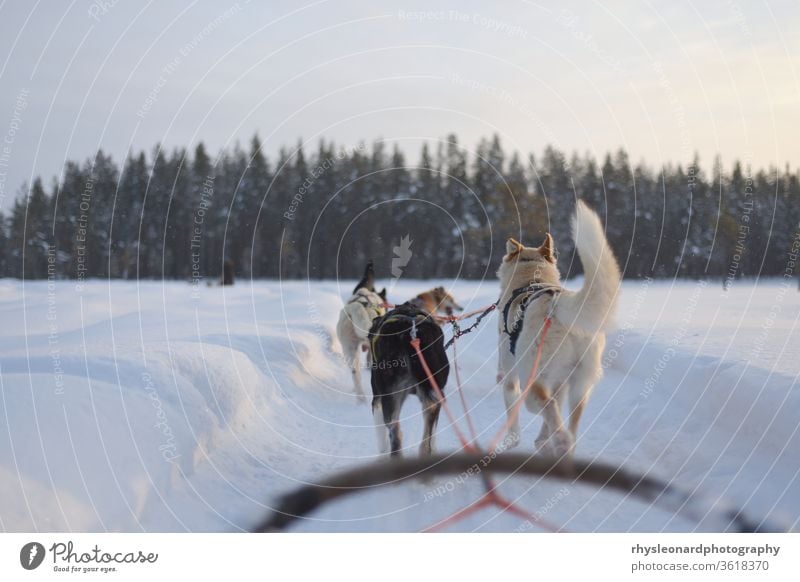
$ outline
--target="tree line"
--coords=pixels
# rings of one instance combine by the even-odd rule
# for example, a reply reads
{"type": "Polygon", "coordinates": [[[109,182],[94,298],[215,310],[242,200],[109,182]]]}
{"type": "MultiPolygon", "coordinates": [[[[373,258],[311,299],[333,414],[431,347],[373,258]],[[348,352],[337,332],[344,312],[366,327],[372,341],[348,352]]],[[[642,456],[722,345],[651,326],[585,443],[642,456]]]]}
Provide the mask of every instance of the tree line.
{"type": "Polygon", "coordinates": [[[225,260],[233,263],[237,277],[334,279],[359,277],[367,260],[374,260],[378,277],[437,278],[494,276],[508,236],[536,245],[548,231],[555,237],[562,273],[568,276],[581,272],[570,238],[570,219],[577,198],[585,199],[605,221],[608,238],[626,277],[716,277],[726,279],[783,274],[800,224],[800,174],[787,168],[752,169],[736,160],[726,172],[718,157],[704,173],[698,157],[688,166],[649,167],[644,163],[633,164],[622,149],[599,161],[586,154],[569,156],[549,146],[538,156],[505,152],[498,136],[483,139],[471,153],[452,135],[433,144],[423,144],[416,161],[409,163],[400,147],[380,141],[347,149],[321,139],[314,147],[282,148],[273,160],[267,158],[256,136],[246,149],[238,146],[213,158],[202,143],[191,149],[131,153],[120,166],[102,151],[82,163],[70,161],[48,188],[40,177],[19,193],[12,206],[0,219],[0,277],[59,278],[185,279],[220,278],[225,260]]]}

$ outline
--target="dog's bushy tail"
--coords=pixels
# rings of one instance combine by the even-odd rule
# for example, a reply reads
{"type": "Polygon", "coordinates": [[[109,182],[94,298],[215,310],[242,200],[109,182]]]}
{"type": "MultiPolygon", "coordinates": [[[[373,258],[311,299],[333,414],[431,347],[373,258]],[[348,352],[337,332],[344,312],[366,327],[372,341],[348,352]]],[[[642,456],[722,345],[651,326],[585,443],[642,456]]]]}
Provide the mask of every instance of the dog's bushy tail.
{"type": "Polygon", "coordinates": [[[583,201],[578,201],[575,217],[572,222],[573,235],[578,253],[584,267],[585,279],[582,288],[577,292],[564,292],[558,299],[555,310],[555,317],[564,325],[574,330],[587,335],[593,335],[604,330],[613,317],[621,277],[619,268],[606,239],[600,219],[583,201]]]}

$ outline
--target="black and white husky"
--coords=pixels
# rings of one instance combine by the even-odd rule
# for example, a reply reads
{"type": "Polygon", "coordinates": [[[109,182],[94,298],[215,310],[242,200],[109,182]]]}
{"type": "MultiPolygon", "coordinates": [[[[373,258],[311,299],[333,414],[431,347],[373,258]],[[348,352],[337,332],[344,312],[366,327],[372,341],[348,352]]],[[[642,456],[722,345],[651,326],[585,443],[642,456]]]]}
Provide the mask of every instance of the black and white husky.
{"type": "Polygon", "coordinates": [[[374,269],[371,261],[367,264],[363,277],[356,286],[352,295],[341,310],[337,327],[337,335],[341,345],[345,361],[351,370],[355,392],[360,402],[366,402],[366,397],[362,387],[360,351],[368,351],[368,336],[370,328],[374,319],[385,314],[386,288],[379,293],[375,293],[374,282],[374,269]]]}
{"type": "Polygon", "coordinates": [[[420,349],[435,381],[443,393],[449,374],[449,361],[445,350],[443,332],[431,313],[411,302],[407,302],[391,310],[383,317],[376,319],[370,331],[370,345],[372,365],[371,380],[373,395],[372,407],[381,453],[390,452],[391,456],[400,455],[402,448],[402,434],[399,424],[399,415],[407,395],[416,394],[423,406],[424,428],[420,449],[420,455],[430,455],[433,447],[433,437],[438,420],[441,404],[416,351],[411,344],[412,338],[420,339],[420,349]]]}

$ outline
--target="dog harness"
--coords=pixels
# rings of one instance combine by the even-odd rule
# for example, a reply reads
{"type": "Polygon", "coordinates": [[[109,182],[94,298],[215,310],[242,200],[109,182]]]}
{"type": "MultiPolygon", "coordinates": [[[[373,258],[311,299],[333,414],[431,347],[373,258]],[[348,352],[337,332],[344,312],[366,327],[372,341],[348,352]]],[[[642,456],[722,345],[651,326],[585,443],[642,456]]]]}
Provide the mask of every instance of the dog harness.
{"type": "Polygon", "coordinates": [[[370,331],[370,341],[373,357],[377,357],[376,352],[376,342],[381,333],[382,328],[385,324],[397,321],[409,321],[412,325],[410,332],[413,340],[417,337],[417,328],[427,321],[433,322],[429,314],[422,313],[418,313],[412,316],[405,313],[390,312],[378,319],[373,323],[373,327],[370,331]]]}
{"type": "Polygon", "coordinates": [[[357,303],[361,305],[368,310],[374,310],[377,317],[384,316],[385,310],[382,304],[375,304],[365,295],[358,292],[355,296],[348,301],[348,304],[353,303],[357,303]]]}
{"type": "Polygon", "coordinates": [[[516,345],[523,326],[525,312],[529,304],[542,296],[547,295],[554,297],[562,290],[557,286],[539,283],[532,283],[527,285],[513,290],[509,299],[505,304],[503,310],[503,331],[509,338],[509,346],[511,354],[515,356],[516,345]],[[513,304],[519,297],[522,297],[519,307],[519,314],[514,321],[510,330],[508,320],[510,311],[513,304]]]}

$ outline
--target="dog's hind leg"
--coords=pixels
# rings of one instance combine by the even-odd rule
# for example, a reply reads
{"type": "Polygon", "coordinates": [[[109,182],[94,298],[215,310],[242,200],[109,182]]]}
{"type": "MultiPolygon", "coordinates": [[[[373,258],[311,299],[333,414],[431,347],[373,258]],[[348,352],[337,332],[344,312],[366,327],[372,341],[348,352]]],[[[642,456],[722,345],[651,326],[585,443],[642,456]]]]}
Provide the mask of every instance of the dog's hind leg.
{"type": "Polygon", "coordinates": [[[403,391],[382,397],[381,405],[384,423],[388,430],[388,434],[391,456],[400,456],[402,449],[402,434],[399,423],[399,419],[400,411],[405,394],[403,391]]]}
{"type": "Polygon", "coordinates": [[[362,384],[361,359],[359,351],[360,347],[360,342],[352,346],[350,364],[355,393],[359,402],[362,403],[366,403],[366,397],[363,390],[362,384]]]}
{"type": "Polygon", "coordinates": [[[583,392],[582,390],[580,393],[576,387],[570,392],[569,399],[569,406],[570,410],[569,423],[569,429],[574,439],[577,439],[578,426],[587,401],[588,401],[589,391],[583,392]]]}
{"type": "MultiPolygon", "coordinates": [[[[504,399],[508,418],[510,419],[520,396],[520,381],[517,373],[507,373],[504,378],[503,391],[504,399]]],[[[520,437],[519,417],[517,417],[509,428],[505,441],[507,449],[514,448],[519,444],[521,436],[520,437]]]]}
{"type": "MultiPolygon", "coordinates": [[[[543,426],[535,443],[536,449],[544,454],[561,457],[570,455],[574,448],[574,438],[564,425],[560,409],[560,404],[558,399],[551,390],[536,382],[532,386],[528,401],[525,405],[530,409],[540,408],[543,418],[543,426]]],[[[562,390],[567,389],[567,386],[561,386],[562,390]]]]}
{"type": "Polygon", "coordinates": [[[602,376],[602,364],[601,359],[604,343],[602,338],[595,341],[573,373],[573,377],[570,383],[568,394],[569,420],[569,429],[572,435],[573,439],[577,439],[578,428],[583,412],[595,385],[602,376]]]}
{"type": "Polygon", "coordinates": [[[383,413],[382,409],[381,398],[375,397],[372,402],[373,417],[378,441],[378,447],[380,454],[386,454],[389,450],[389,438],[388,429],[384,421],[383,413]]]}
{"type": "Polygon", "coordinates": [[[432,395],[428,394],[420,397],[423,407],[424,426],[423,437],[420,446],[420,456],[429,456],[432,452],[435,432],[441,408],[441,403],[432,395]]]}
{"type": "Polygon", "coordinates": [[[595,383],[597,382],[600,376],[598,371],[601,370],[600,357],[590,353],[581,363],[574,374],[574,379],[570,382],[571,386],[568,395],[568,405],[570,413],[569,422],[569,429],[573,437],[577,439],[577,433],[582,414],[588,401],[595,383]]]}

